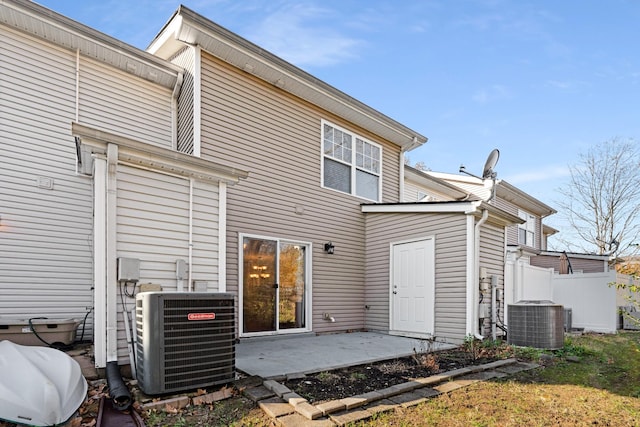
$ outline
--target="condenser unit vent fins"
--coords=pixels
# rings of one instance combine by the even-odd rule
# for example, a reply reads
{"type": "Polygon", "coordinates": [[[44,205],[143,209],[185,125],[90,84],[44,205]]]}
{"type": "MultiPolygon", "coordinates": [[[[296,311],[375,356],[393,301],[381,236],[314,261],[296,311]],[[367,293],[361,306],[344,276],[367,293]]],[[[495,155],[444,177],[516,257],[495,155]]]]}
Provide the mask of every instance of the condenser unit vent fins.
{"type": "Polygon", "coordinates": [[[137,378],[143,392],[152,395],[195,389],[229,382],[235,380],[235,334],[234,299],[232,294],[212,293],[182,293],[144,292],[137,295],[136,310],[137,350],[136,348],[137,378]]]}
{"type": "Polygon", "coordinates": [[[507,339],[509,344],[530,347],[546,349],[558,349],[564,347],[564,327],[565,315],[563,306],[549,301],[519,301],[519,303],[508,305],[508,330],[507,339]]]}

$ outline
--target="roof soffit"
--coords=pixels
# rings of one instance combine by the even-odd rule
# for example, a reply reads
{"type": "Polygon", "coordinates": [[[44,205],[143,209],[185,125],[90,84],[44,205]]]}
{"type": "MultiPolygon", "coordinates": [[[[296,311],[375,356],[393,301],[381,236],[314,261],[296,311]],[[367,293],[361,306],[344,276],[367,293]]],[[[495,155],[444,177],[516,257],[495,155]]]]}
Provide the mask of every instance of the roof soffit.
{"type": "Polygon", "coordinates": [[[154,41],[149,45],[148,51],[165,59],[169,58],[185,44],[197,45],[210,54],[275,86],[341,117],[394,143],[407,151],[425,143],[427,138],[307,73],[280,58],[185,7],[181,6],[154,41]]]}
{"type": "Polygon", "coordinates": [[[80,52],[83,56],[91,58],[136,76],[168,88],[173,88],[176,82],[181,69],[170,63],[66,17],[50,10],[33,2],[24,0],[2,0],[0,4],[0,22],[9,27],[42,39],[66,49],[80,52]]]}

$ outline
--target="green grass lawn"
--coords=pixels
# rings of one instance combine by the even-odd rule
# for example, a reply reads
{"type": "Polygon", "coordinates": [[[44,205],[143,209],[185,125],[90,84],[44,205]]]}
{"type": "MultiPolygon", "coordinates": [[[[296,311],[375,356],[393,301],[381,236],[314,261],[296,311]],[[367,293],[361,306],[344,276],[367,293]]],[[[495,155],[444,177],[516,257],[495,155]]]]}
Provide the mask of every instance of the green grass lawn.
{"type": "Polygon", "coordinates": [[[563,349],[553,352],[530,350],[521,352],[542,361],[546,366],[500,380],[484,382],[440,396],[414,408],[386,413],[357,425],[362,426],[577,426],[640,426],[640,332],[625,332],[615,335],[603,335],[591,334],[567,339],[563,349]],[[554,355],[552,359],[538,358],[542,353],[554,355]]]}

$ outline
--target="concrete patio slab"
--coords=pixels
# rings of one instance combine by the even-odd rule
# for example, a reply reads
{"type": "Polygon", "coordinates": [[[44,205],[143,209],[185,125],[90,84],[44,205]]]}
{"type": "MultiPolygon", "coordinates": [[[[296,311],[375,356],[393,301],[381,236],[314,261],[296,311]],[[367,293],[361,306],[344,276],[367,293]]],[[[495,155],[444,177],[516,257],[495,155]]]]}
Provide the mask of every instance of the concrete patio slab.
{"type": "Polygon", "coordinates": [[[249,338],[243,339],[236,346],[236,368],[246,374],[259,376],[263,378],[278,378],[293,374],[312,373],[411,355],[415,350],[419,352],[427,348],[434,351],[454,348],[454,345],[430,342],[423,340],[371,332],[354,332],[341,334],[309,335],[293,337],[249,338]]]}

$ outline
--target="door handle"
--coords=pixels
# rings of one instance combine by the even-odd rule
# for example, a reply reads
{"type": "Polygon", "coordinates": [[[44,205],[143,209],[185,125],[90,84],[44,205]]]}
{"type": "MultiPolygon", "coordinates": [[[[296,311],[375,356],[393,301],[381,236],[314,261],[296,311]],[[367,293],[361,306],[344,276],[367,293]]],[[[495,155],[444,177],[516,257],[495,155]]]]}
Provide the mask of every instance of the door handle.
{"type": "Polygon", "coordinates": [[[392,291],[392,292],[395,296],[397,293],[397,291],[392,291]]]}
{"type": "Polygon", "coordinates": [[[279,284],[277,283],[276,282],[273,286],[274,289],[278,289],[279,288],[279,284]]]}

